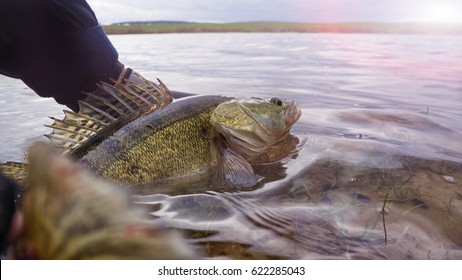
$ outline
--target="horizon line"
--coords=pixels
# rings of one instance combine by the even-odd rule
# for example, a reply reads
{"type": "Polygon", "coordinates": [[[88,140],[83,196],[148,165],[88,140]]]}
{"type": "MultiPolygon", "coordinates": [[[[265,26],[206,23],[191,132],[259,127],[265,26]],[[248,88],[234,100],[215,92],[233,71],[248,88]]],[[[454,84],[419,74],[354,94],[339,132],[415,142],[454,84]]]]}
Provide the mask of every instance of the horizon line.
{"type": "Polygon", "coordinates": [[[341,21],[333,22],[297,21],[291,21],[269,20],[259,20],[227,21],[200,21],[178,20],[129,20],[125,21],[121,21],[109,23],[104,23],[100,25],[109,25],[125,23],[141,23],[156,22],[160,23],[165,22],[189,23],[198,23],[221,24],[244,23],[265,23],[263,22],[272,23],[290,23],[313,24],[346,24],[365,23],[388,24],[432,24],[455,25],[462,25],[462,22],[456,22],[434,21],[420,21],[414,20],[392,21],[341,21]]]}

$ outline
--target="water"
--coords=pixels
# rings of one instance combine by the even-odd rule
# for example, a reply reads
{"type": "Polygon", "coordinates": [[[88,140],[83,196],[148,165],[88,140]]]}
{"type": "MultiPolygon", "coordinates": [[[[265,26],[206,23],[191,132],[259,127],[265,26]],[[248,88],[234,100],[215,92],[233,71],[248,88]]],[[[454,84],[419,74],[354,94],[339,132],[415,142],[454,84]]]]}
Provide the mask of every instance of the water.
{"type": "MultiPolygon", "coordinates": [[[[296,100],[304,114],[292,130],[292,151],[280,161],[255,167],[256,172],[266,178],[254,191],[241,192],[211,191],[203,184],[173,186],[149,190],[152,194],[135,196],[137,202],[150,208],[153,223],[180,229],[206,257],[257,258],[362,258],[421,259],[462,258],[462,118],[462,37],[442,36],[347,34],[169,34],[165,35],[119,35],[110,37],[120,54],[120,60],[149,78],[160,77],[171,89],[207,95],[278,97],[296,100]],[[384,220],[381,213],[386,198],[384,220]]],[[[39,98],[22,83],[0,76],[0,161],[23,161],[23,152],[32,141],[45,139],[40,135],[51,132],[42,124],[50,124],[49,116],[61,117],[63,108],[52,100],[39,98]]]]}

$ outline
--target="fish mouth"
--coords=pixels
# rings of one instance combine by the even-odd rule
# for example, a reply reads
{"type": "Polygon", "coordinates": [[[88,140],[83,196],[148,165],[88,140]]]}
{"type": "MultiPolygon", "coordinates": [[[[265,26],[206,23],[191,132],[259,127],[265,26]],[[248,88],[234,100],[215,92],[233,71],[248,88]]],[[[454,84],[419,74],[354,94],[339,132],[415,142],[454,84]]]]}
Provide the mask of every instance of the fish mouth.
{"type": "Polygon", "coordinates": [[[227,141],[229,148],[243,156],[244,158],[248,159],[263,153],[271,146],[279,142],[288,135],[292,126],[301,117],[301,112],[294,101],[285,102],[280,114],[277,118],[264,118],[254,113],[244,104],[238,103],[239,107],[247,116],[253,120],[253,126],[242,129],[230,127],[222,123],[216,123],[215,126],[220,133],[224,136],[227,141]]]}

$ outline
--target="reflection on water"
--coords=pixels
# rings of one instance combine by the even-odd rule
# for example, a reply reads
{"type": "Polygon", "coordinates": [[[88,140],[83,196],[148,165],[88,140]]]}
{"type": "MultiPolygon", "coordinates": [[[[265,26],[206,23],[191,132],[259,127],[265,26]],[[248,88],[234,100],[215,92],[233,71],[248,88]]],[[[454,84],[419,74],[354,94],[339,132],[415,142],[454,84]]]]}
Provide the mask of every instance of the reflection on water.
{"type": "Polygon", "coordinates": [[[134,196],[138,204],[150,206],[154,224],[186,230],[186,235],[195,245],[199,245],[205,255],[212,257],[226,256],[236,258],[332,258],[443,259],[462,259],[461,241],[460,226],[462,222],[462,198],[459,185],[446,180],[442,174],[452,174],[459,178],[462,173],[462,164],[452,162],[424,160],[411,157],[396,158],[401,168],[378,168],[352,164],[340,159],[326,159],[318,160],[286,178],[269,183],[257,190],[243,193],[209,192],[203,194],[134,196]],[[384,208],[384,199],[388,192],[388,197],[384,208]],[[385,219],[381,216],[384,209],[385,219]]]}
{"type": "MultiPolygon", "coordinates": [[[[461,106],[462,74],[461,37],[329,34],[172,34],[168,35],[131,35],[110,37],[120,52],[121,60],[149,78],[160,77],[171,89],[204,94],[219,94],[242,97],[247,96],[280,97],[295,100],[304,113],[292,131],[293,136],[273,154],[266,158],[267,164],[256,164],[255,171],[265,179],[256,189],[244,192],[212,189],[204,178],[153,185],[136,190],[135,202],[149,207],[153,223],[179,229],[208,257],[255,258],[323,258],[462,259],[462,120],[461,106]],[[388,198],[382,216],[382,210],[387,192],[388,198]]],[[[43,138],[39,135],[50,132],[42,125],[50,122],[46,116],[60,117],[62,108],[51,100],[38,98],[20,83],[0,77],[0,161],[22,160],[22,151],[33,141],[43,138]]]]}

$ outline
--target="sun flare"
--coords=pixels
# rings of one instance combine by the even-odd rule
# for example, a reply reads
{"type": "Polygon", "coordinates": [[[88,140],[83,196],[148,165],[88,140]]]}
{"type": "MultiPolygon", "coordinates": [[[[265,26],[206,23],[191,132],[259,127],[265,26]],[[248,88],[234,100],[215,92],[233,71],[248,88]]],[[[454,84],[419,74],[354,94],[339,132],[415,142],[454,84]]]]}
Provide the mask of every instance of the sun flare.
{"type": "Polygon", "coordinates": [[[437,4],[430,7],[425,8],[422,14],[422,21],[438,23],[452,23],[461,21],[461,17],[460,13],[462,8],[459,6],[447,4],[441,4],[439,5],[437,4]]]}

